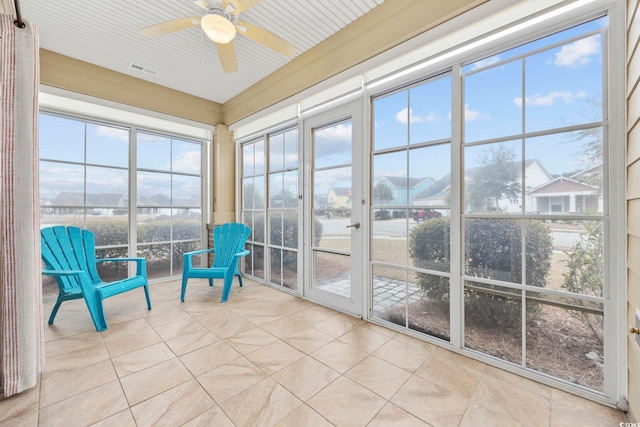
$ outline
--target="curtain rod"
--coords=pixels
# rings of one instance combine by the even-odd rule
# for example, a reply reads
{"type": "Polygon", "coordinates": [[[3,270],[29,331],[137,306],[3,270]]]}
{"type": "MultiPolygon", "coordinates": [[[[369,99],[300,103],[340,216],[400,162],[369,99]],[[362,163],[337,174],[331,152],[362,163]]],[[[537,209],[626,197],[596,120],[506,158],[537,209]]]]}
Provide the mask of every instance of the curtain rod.
{"type": "Polygon", "coordinates": [[[16,18],[18,18],[14,21],[14,25],[19,28],[25,28],[25,24],[22,19],[21,14],[19,2],[19,0],[14,0],[14,2],[16,13],[16,18]]]}

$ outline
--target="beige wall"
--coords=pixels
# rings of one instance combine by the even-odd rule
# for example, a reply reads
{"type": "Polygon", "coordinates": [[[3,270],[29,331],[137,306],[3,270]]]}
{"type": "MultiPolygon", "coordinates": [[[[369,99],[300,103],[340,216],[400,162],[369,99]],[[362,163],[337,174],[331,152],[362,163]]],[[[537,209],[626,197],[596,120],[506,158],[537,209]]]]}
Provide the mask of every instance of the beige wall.
{"type": "MultiPolygon", "coordinates": [[[[627,65],[627,207],[627,233],[628,253],[627,257],[628,291],[627,315],[628,325],[634,325],[635,310],[640,308],[640,86],[640,54],[638,34],[640,30],[640,13],[639,9],[640,0],[627,0],[627,65]]],[[[635,342],[634,334],[628,334],[627,346],[628,384],[628,394],[630,421],[640,421],[640,349],[635,342]]]]}
{"type": "Polygon", "coordinates": [[[178,117],[212,125],[221,123],[223,118],[222,105],[123,74],[116,72],[43,49],[40,50],[41,80],[42,84],[92,96],[178,117]]]}

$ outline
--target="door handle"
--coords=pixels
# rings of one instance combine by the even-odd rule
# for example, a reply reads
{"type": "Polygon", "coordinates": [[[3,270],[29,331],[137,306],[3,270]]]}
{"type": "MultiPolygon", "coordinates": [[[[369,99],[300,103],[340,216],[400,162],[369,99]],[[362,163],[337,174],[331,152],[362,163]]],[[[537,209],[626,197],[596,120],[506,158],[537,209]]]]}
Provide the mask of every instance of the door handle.
{"type": "Polygon", "coordinates": [[[358,222],[355,223],[350,225],[345,226],[347,227],[345,228],[355,227],[357,229],[361,228],[360,227],[360,223],[358,222]]]}

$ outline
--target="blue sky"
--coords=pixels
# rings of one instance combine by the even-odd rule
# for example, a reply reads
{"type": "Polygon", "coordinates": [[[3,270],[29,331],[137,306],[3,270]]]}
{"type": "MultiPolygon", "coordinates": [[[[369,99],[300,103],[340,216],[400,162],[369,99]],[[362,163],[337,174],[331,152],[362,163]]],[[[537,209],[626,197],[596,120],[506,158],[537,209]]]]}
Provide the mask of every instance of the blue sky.
{"type": "MultiPolygon", "coordinates": [[[[463,67],[464,141],[468,143],[497,138],[520,135],[524,132],[543,131],[602,120],[602,38],[599,33],[574,40],[570,40],[556,47],[538,52],[523,59],[516,57],[601,28],[606,24],[606,17],[582,25],[478,61],[463,67]]],[[[374,148],[378,150],[423,142],[435,141],[451,137],[451,76],[445,75],[431,79],[417,87],[376,99],[374,103],[374,148]]],[[[576,134],[562,134],[525,140],[525,158],[540,160],[551,174],[559,174],[591,166],[591,160],[584,157],[584,142],[575,141],[576,134]]],[[[443,149],[438,152],[434,148],[432,156],[425,156],[423,161],[415,162],[415,167],[410,166],[409,177],[430,176],[438,180],[450,172],[449,150],[443,149]]],[[[373,183],[385,175],[406,176],[406,159],[396,154],[376,156],[373,183]]],[[[481,149],[466,149],[465,167],[478,167],[481,149]]],[[[512,148],[522,159],[522,137],[504,144],[512,148]]]]}
{"type": "MultiPolygon", "coordinates": [[[[41,113],[39,117],[40,135],[40,158],[81,163],[85,162],[95,165],[86,168],[86,192],[91,193],[111,193],[128,194],[128,151],[129,129],[121,127],[91,123],[41,113]],[[86,138],[86,153],[84,143],[86,138]]],[[[195,203],[200,197],[200,178],[191,174],[199,175],[201,167],[201,145],[197,143],[164,137],[138,131],[138,167],[189,174],[170,176],[164,173],[148,172],[140,173],[138,181],[138,193],[145,196],[151,196],[159,193],[171,198],[173,186],[173,198],[190,199],[195,203]]],[[[85,171],[82,165],[44,161],[40,163],[41,199],[45,202],[52,199],[61,192],[84,192],[85,171]]]]}

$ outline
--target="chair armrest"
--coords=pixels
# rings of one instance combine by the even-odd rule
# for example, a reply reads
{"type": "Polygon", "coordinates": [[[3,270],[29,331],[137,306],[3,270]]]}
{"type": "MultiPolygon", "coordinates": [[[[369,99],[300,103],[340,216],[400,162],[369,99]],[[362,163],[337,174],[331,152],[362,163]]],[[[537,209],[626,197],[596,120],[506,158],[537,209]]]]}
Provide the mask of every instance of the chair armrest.
{"type": "MultiPolygon", "coordinates": [[[[82,293],[85,297],[92,297],[97,291],[91,283],[86,271],[82,270],[52,270],[44,269],[41,274],[54,277],[65,276],[76,276],[77,284],[80,288],[82,293]]],[[[61,287],[60,292],[65,292],[61,287]]]]}
{"type": "Polygon", "coordinates": [[[146,262],[146,258],[142,257],[133,257],[129,258],[110,258],[96,259],[96,263],[101,262],[101,263],[108,262],[127,262],[131,261],[136,263],[136,275],[139,276],[147,277],[146,262]]]}
{"type": "Polygon", "coordinates": [[[235,256],[241,257],[246,256],[250,254],[250,250],[243,250],[243,251],[236,253],[235,256]]]}
{"type": "Polygon", "coordinates": [[[213,253],[214,251],[214,249],[207,249],[203,250],[200,250],[188,252],[183,253],[184,256],[191,256],[206,253],[213,253]]]}

